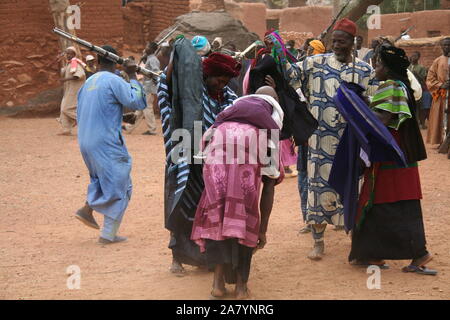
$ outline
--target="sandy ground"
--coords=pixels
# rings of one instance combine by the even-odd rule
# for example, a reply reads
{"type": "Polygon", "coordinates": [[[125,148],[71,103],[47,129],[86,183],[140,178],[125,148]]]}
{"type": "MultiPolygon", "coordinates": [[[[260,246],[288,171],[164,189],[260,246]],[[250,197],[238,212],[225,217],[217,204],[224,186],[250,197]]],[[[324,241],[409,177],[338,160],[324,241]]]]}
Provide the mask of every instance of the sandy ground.
{"type": "MultiPolygon", "coordinates": [[[[55,136],[59,131],[58,123],[53,119],[2,119],[0,124],[0,299],[205,299],[209,296],[212,274],[189,267],[187,276],[180,278],[168,273],[171,255],[167,248],[168,233],[163,226],[163,152],[162,136],[143,136],[144,124],[132,134],[125,137],[133,162],[134,194],[121,228],[121,234],[129,237],[129,242],[110,246],[97,245],[98,232],[83,225],[73,216],[76,209],[84,204],[89,175],[79,152],[76,137],[55,136]],[[67,268],[72,265],[80,266],[81,273],[81,289],[69,290],[67,286],[67,268]]],[[[429,148],[429,159],[420,165],[424,194],[423,207],[428,246],[435,259],[429,266],[440,271],[439,276],[433,277],[402,273],[400,269],[407,261],[389,261],[392,269],[381,271],[381,289],[369,290],[366,285],[369,275],[366,270],[350,266],[347,262],[350,240],[343,232],[337,232],[329,228],[326,234],[326,257],[320,262],[313,262],[305,258],[312,244],[311,235],[297,235],[301,223],[296,179],[289,179],[277,188],[275,204],[268,232],[268,246],[254,256],[249,284],[254,299],[450,299],[450,244],[448,231],[450,220],[450,161],[429,148]]],[[[103,219],[97,214],[98,222],[103,219]]]]}

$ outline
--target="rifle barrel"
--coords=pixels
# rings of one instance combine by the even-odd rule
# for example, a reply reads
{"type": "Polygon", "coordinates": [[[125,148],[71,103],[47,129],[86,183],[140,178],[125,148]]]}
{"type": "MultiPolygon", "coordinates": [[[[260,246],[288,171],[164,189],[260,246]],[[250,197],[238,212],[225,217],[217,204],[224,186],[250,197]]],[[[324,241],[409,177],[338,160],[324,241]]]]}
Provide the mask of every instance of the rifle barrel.
{"type": "Polygon", "coordinates": [[[329,32],[331,28],[332,28],[343,12],[347,7],[350,4],[351,0],[348,0],[346,4],[342,7],[334,19],[333,19],[331,24],[323,31],[319,37],[319,40],[323,39],[329,32]]]}
{"type": "MultiPolygon", "coordinates": [[[[55,27],[53,30],[53,32],[63,37],[89,49],[91,51],[93,51],[109,60],[122,65],[125,61],[125,59],[104,49],[89,42],[79,38],[65,31],[55,27]]],[[[148,77],[153,78],[159,78],[161,72],[154,72],[145,68],[138,66],[136,71],[148,77]]]]}

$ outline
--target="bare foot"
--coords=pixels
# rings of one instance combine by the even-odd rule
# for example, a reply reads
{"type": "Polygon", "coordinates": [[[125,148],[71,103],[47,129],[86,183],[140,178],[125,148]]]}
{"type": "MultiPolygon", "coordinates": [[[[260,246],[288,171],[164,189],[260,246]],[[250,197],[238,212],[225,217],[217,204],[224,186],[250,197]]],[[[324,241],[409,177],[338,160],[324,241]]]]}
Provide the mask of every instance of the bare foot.
{"type": "Polygon", "coordinates": [[[171,266],[170,268],[170,272],[174,274],[179,277],[183,277],[185,275],[186,271],[182,265],[182,264],[176,261],[173,261],[171,266]]]}
{"type": "Polygon", "coordinates": [[[211,295],[215,297],[224,297],[227,293],[227,291],[225,285],[225,281],[223,277],[222,277],[217,280],[218,279],[214,279],[213,284],[213,288],[211,294],[211,295]]]}
{"type": "Polygon", "coordinates": [[[320,241],[322,242],[315,242],[313,249],[309,254],[307,257],[312,260],[316,261],[321,260],[324,254],[324,241],[320,241]]]}
{"type": "Polygon", "coordinates": [[[246,286],[242,288],[238,288],[238,286],[235,290],[235,299],[238,300],[245,300],[249,298],[250,296],[248,288],[246,286]]]}
{"type": "Polygon", "coordinates": [[[225,287],[222,288],[218,287],[213,287],[211,293],[211,298],[214,299],[222,299],[226,297],[227,293],[227,291],[225,287]]]}

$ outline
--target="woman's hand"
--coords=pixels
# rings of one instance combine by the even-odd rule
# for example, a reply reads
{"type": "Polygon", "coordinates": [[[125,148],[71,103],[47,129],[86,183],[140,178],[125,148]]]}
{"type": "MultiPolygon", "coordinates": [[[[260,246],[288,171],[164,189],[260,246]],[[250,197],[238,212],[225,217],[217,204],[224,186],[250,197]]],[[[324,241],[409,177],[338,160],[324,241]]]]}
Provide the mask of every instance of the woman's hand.
{"type": "Polygon", "coordinates": [[[274,79],[269,75],[268,74],[265,78],[265,82],[266,84],[274,89],[276,88],[276,85],[274,79]]]}

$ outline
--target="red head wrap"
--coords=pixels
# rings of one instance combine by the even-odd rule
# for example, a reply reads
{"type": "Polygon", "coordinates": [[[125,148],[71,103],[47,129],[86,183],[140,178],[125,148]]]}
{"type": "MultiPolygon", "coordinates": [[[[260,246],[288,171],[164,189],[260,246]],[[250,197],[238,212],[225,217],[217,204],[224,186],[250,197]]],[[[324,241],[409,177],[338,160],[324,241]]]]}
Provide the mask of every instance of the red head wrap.
{"type": "Polygon", "coordinates": [[[270,28],[272,29],[267,30],[265,34],[265,37],[276,31],[274,28],[270,28]]]}
{"type": "Polygon", "coordinates": [[[203,60],[203,71],[204,75],[209,76],[223,76],[236,77],[240,74],[241,64],[234,59],[230,56],[216,52],[211,54],[207,58],[203,60]]]}
{"type": "Polygon", "coordinates": [[[348,33],[353,36],[356,36],[357,30],[356,24],[352,21],[346,18],[344,18],[337,22],[334,28],[333,27],[333,31],[343,31],[348,33]]]}

